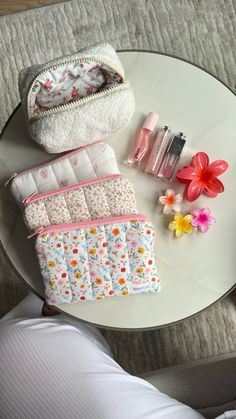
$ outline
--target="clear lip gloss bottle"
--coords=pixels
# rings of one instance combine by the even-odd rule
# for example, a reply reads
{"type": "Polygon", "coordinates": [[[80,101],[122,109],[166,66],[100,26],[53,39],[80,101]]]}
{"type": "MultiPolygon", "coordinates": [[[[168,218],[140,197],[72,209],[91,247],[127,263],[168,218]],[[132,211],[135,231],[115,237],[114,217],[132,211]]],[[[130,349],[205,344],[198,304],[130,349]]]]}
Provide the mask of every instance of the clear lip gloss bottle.
{"type": "Polygon", "coordinates": [[[147,164],[145,168],[145,172],[154,176],[157,176],[159,170],[166,151],[170,143],[171,139],[171,129],[167,126],[165,126],[159,130],[156,138],[150,155],[147,164]]]}
{"type": "Polygon", "coordinates": [[[180,158],[183,148],[185,144],[186,140],[185,141],[186,136],[184,133],[180,132],[175,136],[174,137],[168,148],[167,152],[164,158],[159,171],[157,175],[157,177],[164,180],[171,181],[172,178],[174,173],[175,168],[180,158]]]}
{"type": "Polygon", "coordinates": [[[143,160],[147,153],[149,149],[150,141],[154,129],[159,117],[156,113],[152,112],[150,112],[146,118],[144,123],[142,127],[138,132],[136,137],[134,150],[131,153],[128,158],[128,159],[125,163],[129,166],[139,168],[140,165],[142,160],[143,160]]]}

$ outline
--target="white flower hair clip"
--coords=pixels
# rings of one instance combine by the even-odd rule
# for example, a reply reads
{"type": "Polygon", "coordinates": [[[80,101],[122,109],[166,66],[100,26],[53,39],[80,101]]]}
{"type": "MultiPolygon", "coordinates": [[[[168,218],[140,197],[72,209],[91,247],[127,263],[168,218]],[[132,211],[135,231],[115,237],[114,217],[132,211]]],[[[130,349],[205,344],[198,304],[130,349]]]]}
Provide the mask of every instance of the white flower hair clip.
{"type": "Polygon", "coordinates": [[[180,194],[175,194],[174,190],[170,189],[168,189],[165,191],[165,195],[159,197],[158,203],[163,206],[164,206],[163,211],[164,214],[169,214],[172,212],[180,212],[181,208],[181,204],[183,200],[183,196],[180,194]]]}

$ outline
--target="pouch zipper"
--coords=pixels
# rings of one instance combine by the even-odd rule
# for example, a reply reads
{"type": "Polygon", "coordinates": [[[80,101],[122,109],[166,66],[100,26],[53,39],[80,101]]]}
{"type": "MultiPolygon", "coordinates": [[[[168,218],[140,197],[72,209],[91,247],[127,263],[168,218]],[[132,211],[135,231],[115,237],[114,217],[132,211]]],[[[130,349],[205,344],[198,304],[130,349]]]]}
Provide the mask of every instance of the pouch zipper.
{"type": "Polygon", "coordinates": [[[19,176],[23,175],[30,172],[35,169],[41,168],[51,164],[52,163],[57,162],[71,156],[92,146],[100,143],[105,144],[103,141],[99,140],[91,144],[88,144],[84,146],[77,148],[69,152],[65,153],[59,157],[57,157],[44,163],[35,165],[28,169],[22,171],[18,173],[16,172],[12,173],[10,177],[5,183],[5,187],[9,183],[15,178],[19,176]]]}
{"type": "Polygon", "coordinates": [[[94,56],[89,56],[91,57],[87,57],[62,63],[49,67],[38,74],[34,79],[28,92],[27,97],[27,113],[29,118],[29,122],[33,122],[34,120],[39,119],[47,115],[60,112],[69,108],[70,107],[75,107],[85,103],[95,98],[96,97],[100,97],[104,96],[112,91],[122,89],[129,87],[129,82],[124,79],[117,68],[109,63],[94,56]],[[56,69],[61,66],[65,64],[74,64],[86,61],[91,61],[91,60],[95,61],[106,66],[117,73],[122,79],[122,83],[116,85],[97,93],[92,94],[83,98],[73,101],[63,105],[58,105],[57,107],[44,111],[40,112],[37,114],[29,117],[29,98],[35,83],[40,76],[46,73],[53,68],[56,69]]]}
{"type": "Polygon", "coordinates": [[[133,221],[147,221],[148,219],[149,218],[145,215],[139,214],[131,214],[122,216],[114,217],[108,217],[103,219],[97,220],[85,221],[74,223],[54,225],[47,227],[42,227],[42,226],[38,228],[33,232],[29,235],[27,237],[28,239],[36,235],[41,234],[53,233],[56,232],[72,230],[82,228],[96,227],[108,224],[114,224],[122,222],[133,221]]]}
{"type": "Polygon", "coordinates": [[[8,179],[5,183],[5,188],[8,184],[9,183],[14,179],[14,178],[18,176],[18,173],[15,172],[11,174],[10,178],[8,178],[8,179]]]}
{"type": "Polygon", "coordinates": [[[67,192],[74,190],[80,189],[82,187],[88,186],[95,183],[99,183],[104,181],[113,179],[118,178],[124,178],[125,176],[121,174],[112,174],[114,175],[109,175],[98,177],[100,178],[91,179],[87,181],[79,182],[78,184],[59,188],[52,190],[48,192],[37,194],[37,192],[34,192],[25,198],[24,198],[22,202],[25,207],[34,202],[54,195],[58,195],[62,193],[67,192]]]}

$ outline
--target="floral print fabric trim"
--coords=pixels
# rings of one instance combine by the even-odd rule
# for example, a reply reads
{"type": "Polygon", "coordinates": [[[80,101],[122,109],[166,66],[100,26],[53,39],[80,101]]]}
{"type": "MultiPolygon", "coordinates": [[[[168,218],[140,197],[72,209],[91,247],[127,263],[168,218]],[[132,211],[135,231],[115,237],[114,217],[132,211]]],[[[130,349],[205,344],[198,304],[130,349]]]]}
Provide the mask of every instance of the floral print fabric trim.
{"type": "Polygon", "coordinates": [[[160,290],[160,284],[153,253],[154,235],[153,227],[149,221],[139,221],[134,219],[130,221],[107,224],[101,226],[84,228],[58,232],[41,234],[37,237],[36,248],[44,281],[46,298],[49,304],[75,303],[90,300],[98,300],[115,295],[120,296],[143,292],[156,292],[160,290]]]}
{"type": "Polygon", "coordinates": [[[63,64],[57,67],[53,67],[39,76],[35,81],[32,87],[29,97],[28,107],[29,117],[31,117],[36,114],[55,107],[66,104],[108,88],[114,85],[122,82],[121,76],[116,72],[107,66],[91,60],[87,61],[80,60],[78,63],[69,63],[63,64]]]}
{"type": "Polygon", "coordinates": [[[98,182],[79,188],[66,192],[53,195],[28,204],[25,208],[25,219],[30,230],[35,230],[40,226],[45,227],[47,226],[87,220],[96,220],[96,219],[137,213],[136,199],[133,185],[129,182],[127,178],[121,177],[98,182]]]}

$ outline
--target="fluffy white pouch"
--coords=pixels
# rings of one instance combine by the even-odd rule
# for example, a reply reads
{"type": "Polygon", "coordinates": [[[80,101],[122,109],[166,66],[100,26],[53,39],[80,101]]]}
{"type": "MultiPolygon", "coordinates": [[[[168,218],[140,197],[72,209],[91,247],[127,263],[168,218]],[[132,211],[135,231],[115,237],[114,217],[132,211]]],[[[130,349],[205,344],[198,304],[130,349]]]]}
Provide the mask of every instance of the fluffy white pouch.
{"type": "Polygon", "coordinates": [[[91,179],[95,179],[102,176],[110,175],[120,173],[117,163],[114,150],[107,144],[101,141],[99,141],[91,145],[80,148],[50,161],[18,173],[13,173],[7,183],[11,180],[11,191],[21,209],[23,206],[23,200],[31,194],[48,192],[55,189],[68,186],[76,185],[77,183],[91,179]]]}
{"type": "Polygon", "coordinates": [[[31,137],[49,153],[58,153],[69,150],[91,143],[97,138],[103,138],[116,131],[126,127],[129,123],[134,112],[134,99],[133,92],[125,78],[123,67],[113,47],[109,44],[105,43],[86,48],[72,55],[58,58],[46,64],[36,65],[21,70],[19,77],[19,89],[22,103],[31,137]]]}

